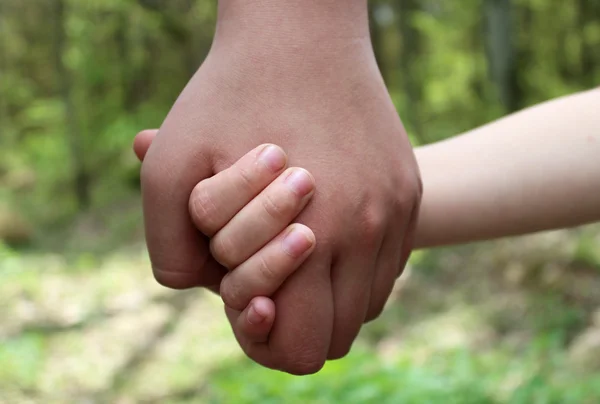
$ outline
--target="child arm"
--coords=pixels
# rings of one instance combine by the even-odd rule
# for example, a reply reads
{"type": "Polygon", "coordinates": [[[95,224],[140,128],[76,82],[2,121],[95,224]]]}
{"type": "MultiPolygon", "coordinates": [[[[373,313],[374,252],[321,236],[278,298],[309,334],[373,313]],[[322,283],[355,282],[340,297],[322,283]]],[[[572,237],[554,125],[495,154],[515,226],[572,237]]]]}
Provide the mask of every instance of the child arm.
{"type": "Polygon", "coordinates": [[[415,245],[421,248],[439,245],[455,244],[574,226],[600,220],[600,90],[590,90],[540,104],[459,136],[415,150],[423,179],[424,191],[415,245]]]}

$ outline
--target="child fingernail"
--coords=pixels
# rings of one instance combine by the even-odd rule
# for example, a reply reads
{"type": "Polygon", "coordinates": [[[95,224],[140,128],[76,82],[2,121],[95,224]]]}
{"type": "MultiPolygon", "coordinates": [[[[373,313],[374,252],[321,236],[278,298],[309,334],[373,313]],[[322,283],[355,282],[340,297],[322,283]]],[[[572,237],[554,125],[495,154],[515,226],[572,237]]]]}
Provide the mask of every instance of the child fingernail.
{"type": "Polygon", "coordinates": [[[314,239],[307,234],[303,229],[295,227],[285,236],[282,242],[282,247],[286,254],[287,254],[294,258],[299,258],[307,251],[311,248],[314,243],[314,239]]]}
{"type": "Polygon", "coordinates": [[[295,168],[288,175],[285,179],[285,183],[289,185],[299,196],[303,197],[309,194],[313,191],[314,187],[314,182],[312,178],[309,173],[305,170],[299,168],[295,168]]]}
{"type": "Polygon", "coordinates": [[[262,323],[265,319],[265,316],[259,313],[256,309],[254,305],[252,305],[249,310],[248,312],[247,319],[250,324],[254,325],[258,325],[262,323]]]}
{"type": "Polygon", "coordinates": [[[268,145],[263,149],[259,155],[259,160],[269,168],[272,172],[277,172],[284,168],[287,162],[287,158],[285,154],[282,149],[277,146],[273,145],[268,145]]]}

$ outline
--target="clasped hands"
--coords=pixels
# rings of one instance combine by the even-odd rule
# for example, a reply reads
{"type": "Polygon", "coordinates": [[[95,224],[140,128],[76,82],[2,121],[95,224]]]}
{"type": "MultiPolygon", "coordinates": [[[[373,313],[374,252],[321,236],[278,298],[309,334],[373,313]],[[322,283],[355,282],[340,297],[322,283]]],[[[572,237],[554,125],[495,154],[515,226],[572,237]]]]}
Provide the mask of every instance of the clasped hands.
{"type": "Polygon", "coordinates": [[[381,77],[367,35],[339,43],[318,44],[306,52],[294,45],[285,52],[267,54],[252,44],[242,47],[215,45],[170,112],[159,131],[144,131],[136,137],[135,152],[144,160],[141,174],[146,240],[154,274],[159,283],[174,289],[206,287],[220,294],[237,340],[246,354],[261,365],[295,374],[309,374],[320,370],[326,360],[345,357],[363,324],[379,316],[411,252],[422,191],[420,176],[411,145],[381,77]]]}

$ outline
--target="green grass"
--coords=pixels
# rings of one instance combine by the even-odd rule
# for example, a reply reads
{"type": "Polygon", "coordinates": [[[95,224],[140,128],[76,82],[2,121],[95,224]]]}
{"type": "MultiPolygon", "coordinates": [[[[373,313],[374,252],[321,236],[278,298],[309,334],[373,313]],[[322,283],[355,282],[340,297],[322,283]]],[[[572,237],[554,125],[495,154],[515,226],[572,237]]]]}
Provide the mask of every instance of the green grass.
{"type": "Polygon", "coordinates": [[[600,236],[595,232],[594,232],[587,229],[582,231],[578,238],[576,247],[573,258],[577,262],[595,269],[600,273],[600,236]]]}
{"type": "MultiPolygon", "coordinates": [[[[152,278],[146,254],[141,247],[120,248],[107,254],[77,252],[70,255],[29,250],[17,250],[0,244],[0,346],[0,403],[25,402],[62,403],[66,402],[231,403],[407,403],[441,403],[594,404],[600,402],[600,369],[583,367],[573,361],[571,350],[577,337],[593,327],[591,319],[600,306],[600,282],[593,267],[581,265],[581,249],[591,252],[591,242],[579,239],[580,234],[564,232],[554,236],[535,236],[518,240],[416,253],[405,285],[394,294],[390,304],[379,320],[365,326],[351,354],[345,359],[328,363],[316,376],[296,377],[262,368],[243,358],[228,327],[218,298],[195,290],[184,295],[159,287],[152,278]],[[519,282],[506,275],[516,261],[525,273],[519,282]],[[560,273],[548,283],[543,271],[556,270],[560,273]],[[559,252],[551,243],[574,245],[559,252]]],[[[588,238],[595,241],[600,228],[591,229],[588,238]]]]}
{"type": "Polygon", "coordinates": [[[11,386],[12,388],[27,389],[34,388],[39,378],[43,376],[41,372],[45,357],[46,352],[45,345],[45,341],[42,335],[31,333],[27,333],[16,338],[5,341],[0,345],[0,378],[0,385],[11,386]]]}
{"type": "Polygon", "coordinates": [[[573,376],[568,372],[560,351],[543,350],[543,356],[552,360],[546,364],[540,357],[540,346],[532,346],[531,351],[521,355],[512,354],[501,349],[479,353],[463,349],[433,352],[425,358],[420,358],[408,349],[395,358],[383,358],[371,349],[356,350],[345,359],[327,364],[319,374],[305,377],[296,377],[269,371],[248,362],[231,363],[214,373],[210,382],[209,401],[216,403],[233,402],[242,404],[249,403],[280,403],[285,398],[285,403],[403,403],[407,404],[440,403],[482,404],[487,403],[591,403],[600,401],[600,375],[573,376]]]}

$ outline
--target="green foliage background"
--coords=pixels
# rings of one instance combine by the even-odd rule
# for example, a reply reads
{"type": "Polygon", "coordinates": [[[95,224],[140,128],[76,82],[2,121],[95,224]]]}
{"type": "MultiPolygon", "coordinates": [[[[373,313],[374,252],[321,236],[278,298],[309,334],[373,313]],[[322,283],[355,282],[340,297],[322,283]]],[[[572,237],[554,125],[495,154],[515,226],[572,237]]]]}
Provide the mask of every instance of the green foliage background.
{"type": "MultiPolygon", "coordinates": [[[[600,357],[598,326],[593,317],[600,306],[598,271],[600,265],[598,227],[465,248],[416,253],[410,280],[381,320],[365,328],[357,349],[348,359],[329,364],[320,375],[297,379],[264,370],[240,360],[217,304],[204,309],[219,326],[199,329],[206,345],[200,348],[175,332],[184,320],[175,314],[203,306],[208,297],[198,293],[184,300],[151,284],[142,246],[138,164],[131,152],[131,140],[139,129],[157,127],[210,48],[216,17],[216,0],[0,0],[0,402],[176,402],[281,402],[285,402],[496,403],[591,403],[600,401],[599,362],[576,359],[600,357]],[[119,345],[129,340],[110,324],[129,313],[125,302],[111,306],[113,299],[141,290],[139,318],[160,318],[153,345],[132,345],[123,354],[122,367],[96,364],[88,371],[69,373],[59,362],[66,343],[87,346],[91,327],[106,327],[108,341],[119,345]],[[489,330],[479,343],[464,341],[442,349],[416,331],[430,337],[448,329],[489,330]],[[195,358],[193,351],[211,349],[216,338],[234,347],[209,361],[195,358]],[[189,347],[167,360],[153,350],[162,343],[189,347]],[[168,383],[136,383],[154,365],[168,383]],[[171,316],[150,315],[154,309],[167,310],[171,316]],[[50,373],[58,379],[51,385],[44,381],[50,373]],[[483,284],[494,292],[477,295],[483,284]],[[46,284],[63,291],[53,296],[46,284]],[[73,293],[82,284],[86,293],[73,293]],[[428,320],[437,326],[424,329],[428,320]]],[[[377,59],[393,99],[415,145],[441,140],[540,101],[596,86],[600,83],[600,2],[593,0],[562,1],[556,0],[370,0],[371,33],[377,59]]],[[[84,368],[94,355],[82,350],[74,362],[84,368]]]]}
{"type": "MultiPolygon", "coordinates": [[[[7,190],[41,225],[69,218],[79,207],[106,203],[106,193],[135,183],[136,165],[128,154],[132,136],[141,128],[158,127],[178,94],[209,50],[216,17],[216,1],[203,0],[27,0],[3,0],[0,6],[1,58],[0,97],[0,173],[6,198],[7,190]],[[77,194],[77,179],[83,180],[84,196],[77,194]],[[41,201],[53,200],[52,207],[41,201]]],[[[557,96],[592,87],[598,83],[600,35],[599,6],[592,0],[568,2],[556,0],[515,0],[463,1],[459,6],[445,1],[371,0],[373,41],[380,66],[403,119],[416,145],[439,140],[484,123],[513,110],[557,96]],[[507,7],[510,19],[495,18],[507,7]]]]}

